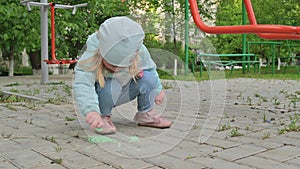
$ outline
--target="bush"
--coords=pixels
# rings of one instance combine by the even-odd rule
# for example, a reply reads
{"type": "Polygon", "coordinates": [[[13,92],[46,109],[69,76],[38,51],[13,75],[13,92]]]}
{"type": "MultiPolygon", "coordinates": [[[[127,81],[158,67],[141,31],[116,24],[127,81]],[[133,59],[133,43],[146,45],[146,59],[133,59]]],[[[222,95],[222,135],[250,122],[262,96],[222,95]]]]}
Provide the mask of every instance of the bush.
{"type": "Polygon", "coordinates": [[[16,67],[14,71],[14,74],[17,75],[33,75],[33,72],[31,67],[27,66],[18,66],[20,67],[16,67]]]}

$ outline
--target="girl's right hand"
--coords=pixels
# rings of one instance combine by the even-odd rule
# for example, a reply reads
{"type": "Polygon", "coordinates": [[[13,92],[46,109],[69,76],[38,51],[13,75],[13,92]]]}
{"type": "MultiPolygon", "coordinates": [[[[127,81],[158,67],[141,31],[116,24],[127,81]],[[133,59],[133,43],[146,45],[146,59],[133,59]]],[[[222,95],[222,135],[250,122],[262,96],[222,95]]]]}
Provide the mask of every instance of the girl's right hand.
{"type": "Polygon", "coordinates": [[[93,129],[97,128],[101,128],[103,125],[102,119],[99,113],[97,112],[89,112],[86,116],[86,121],[90,126],[93,129]]]}

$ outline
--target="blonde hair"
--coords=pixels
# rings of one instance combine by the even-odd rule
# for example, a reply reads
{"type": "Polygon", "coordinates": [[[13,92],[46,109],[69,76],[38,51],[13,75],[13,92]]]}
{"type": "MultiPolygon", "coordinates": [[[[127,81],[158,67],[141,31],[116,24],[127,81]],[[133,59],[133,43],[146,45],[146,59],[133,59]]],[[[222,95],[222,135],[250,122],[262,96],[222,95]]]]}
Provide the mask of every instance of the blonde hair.
{"type": "MultiPolygon", "coordinates": [[[[97,79],[101,88],[103,88],[105,85],[105,71],[106,69],[102,62],[103,60],[104,59],[99,50],[97,50],[94,55],[91,58],[84,60],[78,62],[79,66],[82,66],[83,69],[87,71],[95,72],[96,76],[97,79]]],[[[139,55],[138,51],[135,52],[135,56],[132,60],[132,62],[130,66],[129,67],[129,73],[133,80],[136,82],[136,75],[141,71],[139,68],[139,55]]]]}

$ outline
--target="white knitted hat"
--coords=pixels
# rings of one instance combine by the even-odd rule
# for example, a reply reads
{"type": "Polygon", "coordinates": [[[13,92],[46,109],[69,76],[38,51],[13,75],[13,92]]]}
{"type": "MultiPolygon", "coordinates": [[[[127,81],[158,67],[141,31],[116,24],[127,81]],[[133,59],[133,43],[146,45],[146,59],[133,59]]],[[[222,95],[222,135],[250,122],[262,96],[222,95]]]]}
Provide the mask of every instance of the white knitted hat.
{"type": "Polygon", "coordinates": [[[103,57],[106,61],[112,65],[120,67],[127,67],[131,65],[131,61],[135,56],[136,51],[142,46],[143,40],[145,35],[141,25],[127,17],[114,17],[109,19],[108,19],[100,25],[99,32],[98,31],[99,46],[100,52],[103,57]]]}

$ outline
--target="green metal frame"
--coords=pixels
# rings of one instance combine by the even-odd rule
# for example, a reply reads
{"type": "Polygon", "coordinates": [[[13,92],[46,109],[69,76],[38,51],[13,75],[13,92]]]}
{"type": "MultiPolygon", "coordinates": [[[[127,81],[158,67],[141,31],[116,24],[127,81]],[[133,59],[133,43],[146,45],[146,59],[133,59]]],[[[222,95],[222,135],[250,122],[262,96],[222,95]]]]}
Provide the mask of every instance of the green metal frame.
{"type": "MultiPolygon", "coordinates": [[[[230,74],[231,76],[235,65],[242,64],[243,70],[243,71],[245,70],[246,72],[246,64],[248,69],[248,72],[250,72],[250,64],[254,65],[254,71],[255,73],[258,69],[258,73],[260,73],[260,63],[257,59],[256,55],[254,54],[206,54],[202,53],[204,54],[196,54],[196,57],[199,57],[200,63],[200,77],[202,77],[203,69],[203,64],[208,66],[208,71],[210,75],[211,67],[212,65],[223,66],[231,66],[231,72],[230,74]],[[205,56],[206,57],[213,57],[217,58],[228,57],[241,57],[242,55],[243,59],[241,60],[233,60],[225,61],[219,60],[209,61],[205,61],[201,58],[205,56]],[[251,61],[251,57],[253,57],[253,58],[251,61]]],[[[193,65],[193,73],[194,71],[194,63],[193,65]]]]}
{"type": "MultiPolygon", "coordinates": [[[[294,56],[290,55],[293,53],[291,47],[300,47],[300,44],[291,44],[290,41],[287,40],[286,43],[287,41],[287,45],[289,52],[290,57],[293,61],[293,59],[300,59],[300,56],[296,56],[298,55],[294,56]]],[[[300,67],[296,62],[295,67],[298,75],[300,73],[299,68],[300,67]]],[[[286,72],[286,68],[287,70],[288,65],[285,65],[284,70],[284,75],[286,72]]]]}
{"type": "Polygon", "coordinates": [[[272,73],[274,76],[275,72],[275,65],[276,67],[275,63],[276,55],[275,49],[276,45],[281,45],[282,43],[283,42],[268,41],[258,42],[260,41],[256,42],[258,41],[254,42],[247,42],[247,45],[248,53],[251,53],[250,48],[251,45],[258,44],[260,45],[263,44],[271,45],[272,61],[272,73]]]}
{"type": "Polygon", "coordinates": [[[188,73],[188,64],[189,56],[189,52],[188,48],[189,42],[188,37],[189,39],[189,4],[188,0],[185,0],[185,75],[189,74],[188,73]]]}

